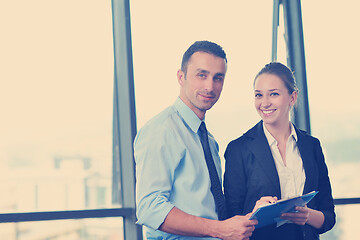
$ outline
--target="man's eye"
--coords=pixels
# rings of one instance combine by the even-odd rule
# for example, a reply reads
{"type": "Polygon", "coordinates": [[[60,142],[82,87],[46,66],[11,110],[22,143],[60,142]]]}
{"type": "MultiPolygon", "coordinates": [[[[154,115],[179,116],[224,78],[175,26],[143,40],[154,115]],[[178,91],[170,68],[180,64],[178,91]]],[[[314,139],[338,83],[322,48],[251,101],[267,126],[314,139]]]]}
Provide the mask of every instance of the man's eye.
{"type": "Polygon", "coordinates": [[[223,81],[224,78],[222,77],[215,77],[214,79],[215,81],[219,81],[219,82],[223,81]]]}
{"type": "Polygon", "coordinates": [[[204,78],[206,77],[206,75],[201,73],[197,75],[199,76],[197,77],[204,78]]]}

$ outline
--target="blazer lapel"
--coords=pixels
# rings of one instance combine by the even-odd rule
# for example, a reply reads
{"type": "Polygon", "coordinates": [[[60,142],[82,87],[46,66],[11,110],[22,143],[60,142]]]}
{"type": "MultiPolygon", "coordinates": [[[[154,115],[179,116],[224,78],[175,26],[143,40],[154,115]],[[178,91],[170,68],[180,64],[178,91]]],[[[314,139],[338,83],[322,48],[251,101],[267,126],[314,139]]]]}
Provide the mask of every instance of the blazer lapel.
{"type": "Polygon", "coordinates": [[[298,139],[297,145],[303,162],[303,166],[305,173],[306,179],[304,187],[303,194],[305,194],[309,192],[313,189],[315,179],[314,178],[314,173],[315,169],[313,155],[311,146],[309,146],[305,138],[306,138],[305,134],[295,128],[297,133],[298,139]]]}
{"type": "Polygon", "coordinates": [[[277,192],[277,196],[281,198],[281,192],[279,178],[273,157],[268,142],[264,133],[263,129],[262,120],[253,128],[253,131],[249,132],[249,137],[251,137],[254,139],[249,144],[250,151],[254,154],[255,158],[259,163],[266,175],[272,183],[277,192]]]}

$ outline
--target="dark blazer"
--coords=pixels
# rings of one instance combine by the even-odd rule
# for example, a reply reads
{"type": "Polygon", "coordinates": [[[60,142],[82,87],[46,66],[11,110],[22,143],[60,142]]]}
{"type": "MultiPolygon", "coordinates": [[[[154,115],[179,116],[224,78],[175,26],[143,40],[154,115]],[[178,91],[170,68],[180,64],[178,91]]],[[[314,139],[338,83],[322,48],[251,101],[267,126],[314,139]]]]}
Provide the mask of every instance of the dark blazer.
{"type": "MultiPolygon", "coordinates": [[[[252,211],[257,201],[263,196],[276,196],[281,200],[281,194],[279,178],[273,157],[263,129],[263,122],[261,121],[242,136],[235,140],[229,143],[225,152],[225,160],[224,189],[229,218],[235,215],[244,215],[252,211]]],[[[319,234],[323,233],[331,229],[335,223],[335,217],[334,206],[328,172],[320,144],[319,140],[309,135],[305,132],[295,128],[298,138],[297,145],[302,159],[306,177],[303,194],[316,190],[320,192],[308,203],[308,207],[322,212],[325,217],[324,223],[321,229],[317,229],[309,225],[300,226],[295,224],[286,224],[278,228],[273,225],[255,230],[251,239],[302,239],[306,240],[315,239],[319,239],[319,234]]]]}

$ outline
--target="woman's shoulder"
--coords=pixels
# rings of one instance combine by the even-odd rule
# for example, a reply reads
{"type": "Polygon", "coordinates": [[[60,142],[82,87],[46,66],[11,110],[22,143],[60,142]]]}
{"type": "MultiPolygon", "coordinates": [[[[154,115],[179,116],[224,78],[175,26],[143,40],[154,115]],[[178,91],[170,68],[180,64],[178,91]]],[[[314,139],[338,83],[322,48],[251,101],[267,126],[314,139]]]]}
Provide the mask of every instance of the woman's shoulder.
{"type": "Polygon", "coordinates": [[[258,129],[262,127],[262,125],[259,125],[260,122],[254,126],[244,133],[244,134],[237,138],[231,141],[228,145],[229,146],[227,147],[236,146],[238,147],[243,146],[250,142],[255,138],[256,138],[259,133],[259,131],[262,129],[258,129]]]}
{"type": "Polygon", "coordinates": [[[306,146],[310,146],[320,147],[321,149],[321,144],[319,139],[316,137],[303,130],[299,129],[295,127],[297,136],[299,142],[308,145],[306,146]]]}

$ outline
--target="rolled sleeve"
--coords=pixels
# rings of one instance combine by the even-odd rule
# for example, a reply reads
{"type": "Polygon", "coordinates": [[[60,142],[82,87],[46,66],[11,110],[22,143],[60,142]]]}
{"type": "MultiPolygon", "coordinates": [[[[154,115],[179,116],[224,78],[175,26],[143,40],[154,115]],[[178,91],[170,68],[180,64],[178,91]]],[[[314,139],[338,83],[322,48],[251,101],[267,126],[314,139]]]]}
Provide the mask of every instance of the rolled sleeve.
{"type": "Polygon", "coordinates": [[[153,229],[158,229],[165,219],[168,214],[174,206],[169,202],[168,202],[166,198],[158,196],[155,197],[151,195],[139,201],[139,202],[137,210],[137,215],[138,219],[137,224],[144,225],[153,229]]]}
{"type": "Polygon", "coordinates": [[[148,128],[139,132],[134,142],[134,153],[136,165],[136,202],[137,206],[136,213],[138,219],[137,223],[154,229],[158,229],[165,219],[168,214],[174,206],[169,200],[173,183],[174,167],[172,159],[176,158],[176,154],[169,147],[169,140],[167,136],[168,133],[159,131],[159,129],[148,128]],[[153,134],[155,130],[156,134],[153,134]]]}

